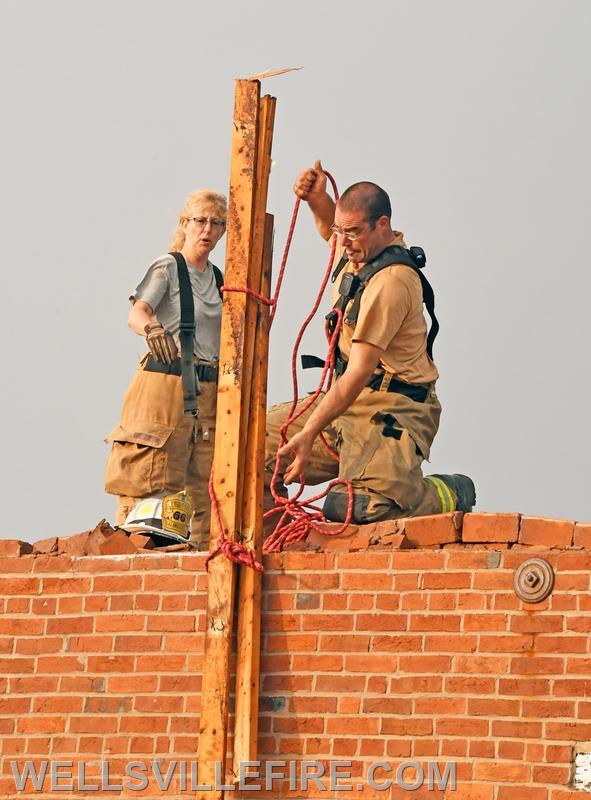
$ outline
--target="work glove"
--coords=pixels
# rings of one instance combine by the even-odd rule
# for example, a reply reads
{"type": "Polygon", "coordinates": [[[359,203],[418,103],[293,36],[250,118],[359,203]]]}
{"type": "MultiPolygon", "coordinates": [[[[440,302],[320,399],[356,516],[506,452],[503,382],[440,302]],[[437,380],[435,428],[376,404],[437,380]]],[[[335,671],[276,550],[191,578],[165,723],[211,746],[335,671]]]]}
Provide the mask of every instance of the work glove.
{"type": "Polygon", "coordinates": [[[161,363],[170,364],[177,358],[178,353],[178,349],[172,335],[158,322],[146,324],[144,329],[146,333],[146,341],[149,349],[154,358],[161,363]]]}

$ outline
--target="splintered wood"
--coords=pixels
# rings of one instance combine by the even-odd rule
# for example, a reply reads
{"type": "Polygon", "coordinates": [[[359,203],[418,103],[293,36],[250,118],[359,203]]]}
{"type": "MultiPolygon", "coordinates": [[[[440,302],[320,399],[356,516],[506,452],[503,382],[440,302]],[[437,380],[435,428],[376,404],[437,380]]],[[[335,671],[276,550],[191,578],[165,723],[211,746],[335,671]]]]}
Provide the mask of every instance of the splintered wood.
{"type": "MultiPolygon", "coordinates": [[[[224,297],[222,318],[214,472],[214,486],[225,538],[243,542],[260,556],[262,543],[262,472],[263,468],[269,309],[243,292],[227,292],[224,297]]],[[[271,262],[272,217],[265,215],[275,106],[275,97],[260,98],[260,83],[256,80],[238,80],[236,84],[228,217],[228,235],[225,280],[227,286],[250,288],[269,297],[271,262]]],[[[237,572],[236,564],[220,554],[209,562],[207,608],[199,748],[199,784],[214,787],[202,795],[210,800],[223,798],[223,789],[217,787],[226,775],[231,648],[237,572]]],[[[258,705],[260,614],[260,574],[249,568],[240,566],[239,652],[237,668],[236,757],[241,761],[256,757],[258,705]]],[[[216,517],[212,512],[211,533],[211,550],[215,551],[219,532],[216,517]]]]}

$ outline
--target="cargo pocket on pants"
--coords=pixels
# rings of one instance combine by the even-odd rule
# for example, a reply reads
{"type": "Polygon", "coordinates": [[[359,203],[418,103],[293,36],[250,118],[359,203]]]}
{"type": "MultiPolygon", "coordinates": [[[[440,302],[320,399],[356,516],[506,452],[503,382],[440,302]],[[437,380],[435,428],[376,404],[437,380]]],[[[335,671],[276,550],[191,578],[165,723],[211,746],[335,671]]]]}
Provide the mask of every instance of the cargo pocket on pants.
{"type": "Polygon", "coordinates": [[[105,491],[110,494],[143,497],[164,491],[168,453],[163,449],[172,434],[172,427],[156,423],[142,423],[142,431],[129,431],[118,425],[105,440],[113,443],[107,462],[105,476],[105,491]]]}

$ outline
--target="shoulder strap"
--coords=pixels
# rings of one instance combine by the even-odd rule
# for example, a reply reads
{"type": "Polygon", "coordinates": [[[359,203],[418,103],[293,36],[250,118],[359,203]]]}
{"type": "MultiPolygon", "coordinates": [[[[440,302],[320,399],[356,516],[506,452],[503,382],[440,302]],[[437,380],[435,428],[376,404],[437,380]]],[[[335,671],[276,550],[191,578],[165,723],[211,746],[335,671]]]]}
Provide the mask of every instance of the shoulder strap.
{"type": "Polygon", "coordinates": [[[224,277],[221,271],[216,265],[212,264],[212,267],[217,288],[221,298],[223,298],[223,294],[221,290],[224,282],[224,277]]]}
{"type": "Polygon", "coordinates": [[[348,258],[345,254],[340,260],[334,270],[331,277],[331,281],[334,283],[336,279],[348,262],[348,258]]]}
{"type": "Polygon", "coordinates": [[[426,262],[426,257],[422,248],[413,248],[409,251],[398,245],[393,245],[388,247],[374,259],[366,264],[357,274],[360,284],[354,296],[351,308],[347,315],[346,320],[347,324],[355,324],[359,315],[361,299],[364,290],[373,276],[386,267],[396,264],[401,264],[411,267],[419,277],[422,289],[424,303],[431,320],[431,325],[427,338],[427,352],[430,358],[433,358],[433,344],[439,330],[439,324],[434,311],[435,303],[434,292],[432,287],[420,269],[426,262]]]}
{"type": "Polygon", "coordinates": [[[201,393],[193,362],[193,353],[195,330],[194,303],[192,289],[186,261],[181,253],[172,251],[171,255],[175,258],[178,273],[181,317],[180,322],[179,338],[181,346],[181,370],[184,404],[184,415],[198,417],[197,396],[201,393]]]}

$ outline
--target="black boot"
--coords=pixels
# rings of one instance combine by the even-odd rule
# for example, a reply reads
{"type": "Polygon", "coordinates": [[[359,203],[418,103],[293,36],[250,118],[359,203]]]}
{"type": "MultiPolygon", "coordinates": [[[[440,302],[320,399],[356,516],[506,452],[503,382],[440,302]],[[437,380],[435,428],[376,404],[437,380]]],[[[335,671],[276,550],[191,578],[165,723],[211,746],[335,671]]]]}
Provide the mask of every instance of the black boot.
{"type": "Polygon", "coordinates": [[[456,511],[471,512],[476,502],[476,498],[475,485],[470,477],[460,474],[436,474],[431,477],[438,478],[445,483],[456,496],[456,511]]]}

